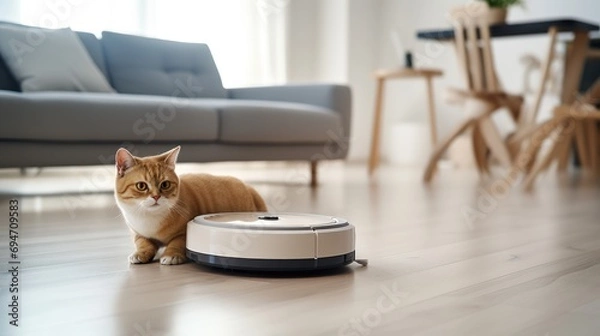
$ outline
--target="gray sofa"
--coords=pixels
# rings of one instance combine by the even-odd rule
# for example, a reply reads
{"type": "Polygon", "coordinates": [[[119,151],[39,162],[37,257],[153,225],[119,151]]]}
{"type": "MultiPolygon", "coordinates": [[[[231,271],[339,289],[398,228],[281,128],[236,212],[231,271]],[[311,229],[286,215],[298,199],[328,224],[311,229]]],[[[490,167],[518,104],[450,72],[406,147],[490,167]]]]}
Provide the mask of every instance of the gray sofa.
{"type": "Polygon", "coordinates": [[[123,145],[139,155],[155,154],[181,144],[180,162],[291,160],[319,161],[345,158],[347,154],[351,111],[351,92],[347,86],[323,84],[311,85],[294,85],[225,89],[208,47],[203,44],[183,43],[105,32],[100,40],[91,34],[78,32],[78,36],[96,65],[116,92],[104,93],[55,91],[49,92],[22,92],[4,62],[0,61],[0,168],[112,164],[114,152],[123,145]]]}

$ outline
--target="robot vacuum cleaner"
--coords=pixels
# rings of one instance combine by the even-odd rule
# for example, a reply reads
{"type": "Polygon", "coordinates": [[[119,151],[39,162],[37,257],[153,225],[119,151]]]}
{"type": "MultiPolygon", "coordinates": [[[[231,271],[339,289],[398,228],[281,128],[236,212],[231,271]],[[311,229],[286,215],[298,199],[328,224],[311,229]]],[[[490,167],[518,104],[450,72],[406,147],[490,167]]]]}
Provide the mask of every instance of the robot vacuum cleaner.
{"type": "Polygon", "coordinates": [[[345,266],[355,261],[355,228],[344,219],[312,214],[288,213],[232,212],[198,216],[187,224],[187,257],[199,264],[226,269],[253,271],[301,271],[330,269],[345,266]]]}

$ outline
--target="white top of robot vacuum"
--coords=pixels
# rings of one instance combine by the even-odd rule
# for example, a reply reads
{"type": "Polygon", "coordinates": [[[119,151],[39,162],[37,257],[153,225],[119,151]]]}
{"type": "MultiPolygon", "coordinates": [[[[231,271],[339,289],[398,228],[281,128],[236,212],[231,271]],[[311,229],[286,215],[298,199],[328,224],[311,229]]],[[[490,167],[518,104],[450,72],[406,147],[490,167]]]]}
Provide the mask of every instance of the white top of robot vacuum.
{"type": "Polygon", "coordinates": [[[223,228],[230,228],[254,230],[305,230],[309,231],[344,227],[349,225],[346,220],[328,216],[308,214],[292,213],[279,213],[275,214],[251,212],[238,212],[234,213],[222,213],[205,215],[196,217],[193,222],[197,224],[223,228]]]}

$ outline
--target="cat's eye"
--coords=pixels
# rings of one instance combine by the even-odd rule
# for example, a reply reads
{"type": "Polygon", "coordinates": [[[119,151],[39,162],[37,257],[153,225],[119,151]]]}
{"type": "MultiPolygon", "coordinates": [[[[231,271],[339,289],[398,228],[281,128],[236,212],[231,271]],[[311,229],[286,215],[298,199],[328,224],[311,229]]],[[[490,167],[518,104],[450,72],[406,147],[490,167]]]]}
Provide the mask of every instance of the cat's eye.
{"type": "Polygon", "coordinates": [[[144,182],[137,182],[135,185],[138,190],[141,191],[146,191],[148,188],[147,184],[144,182]]]}
{"type": "Polygon", "coordinates": [[[164,190],[169,188],[171,185],[172,184],[168,181],[163,181],[162,183],[161,181],[160,188],[164,190]]]}

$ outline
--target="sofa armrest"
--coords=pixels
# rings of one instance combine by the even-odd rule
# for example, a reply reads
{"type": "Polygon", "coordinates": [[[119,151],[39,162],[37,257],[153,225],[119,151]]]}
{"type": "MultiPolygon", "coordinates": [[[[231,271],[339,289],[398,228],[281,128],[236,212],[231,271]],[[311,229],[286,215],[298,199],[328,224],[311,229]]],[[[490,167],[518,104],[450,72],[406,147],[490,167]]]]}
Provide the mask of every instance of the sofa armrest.
{"type": "Polygon", "coordinates": [[[351,91],[348,86],[331,84],[326,84],[300,85],[291,85],[269,86],[228,89],[229,99],[263,100],[289,102],[307,104],[327,108],[337,112],[341,114],[344,141],[348,141],[350,134],[351,110],[351,91]]]}

